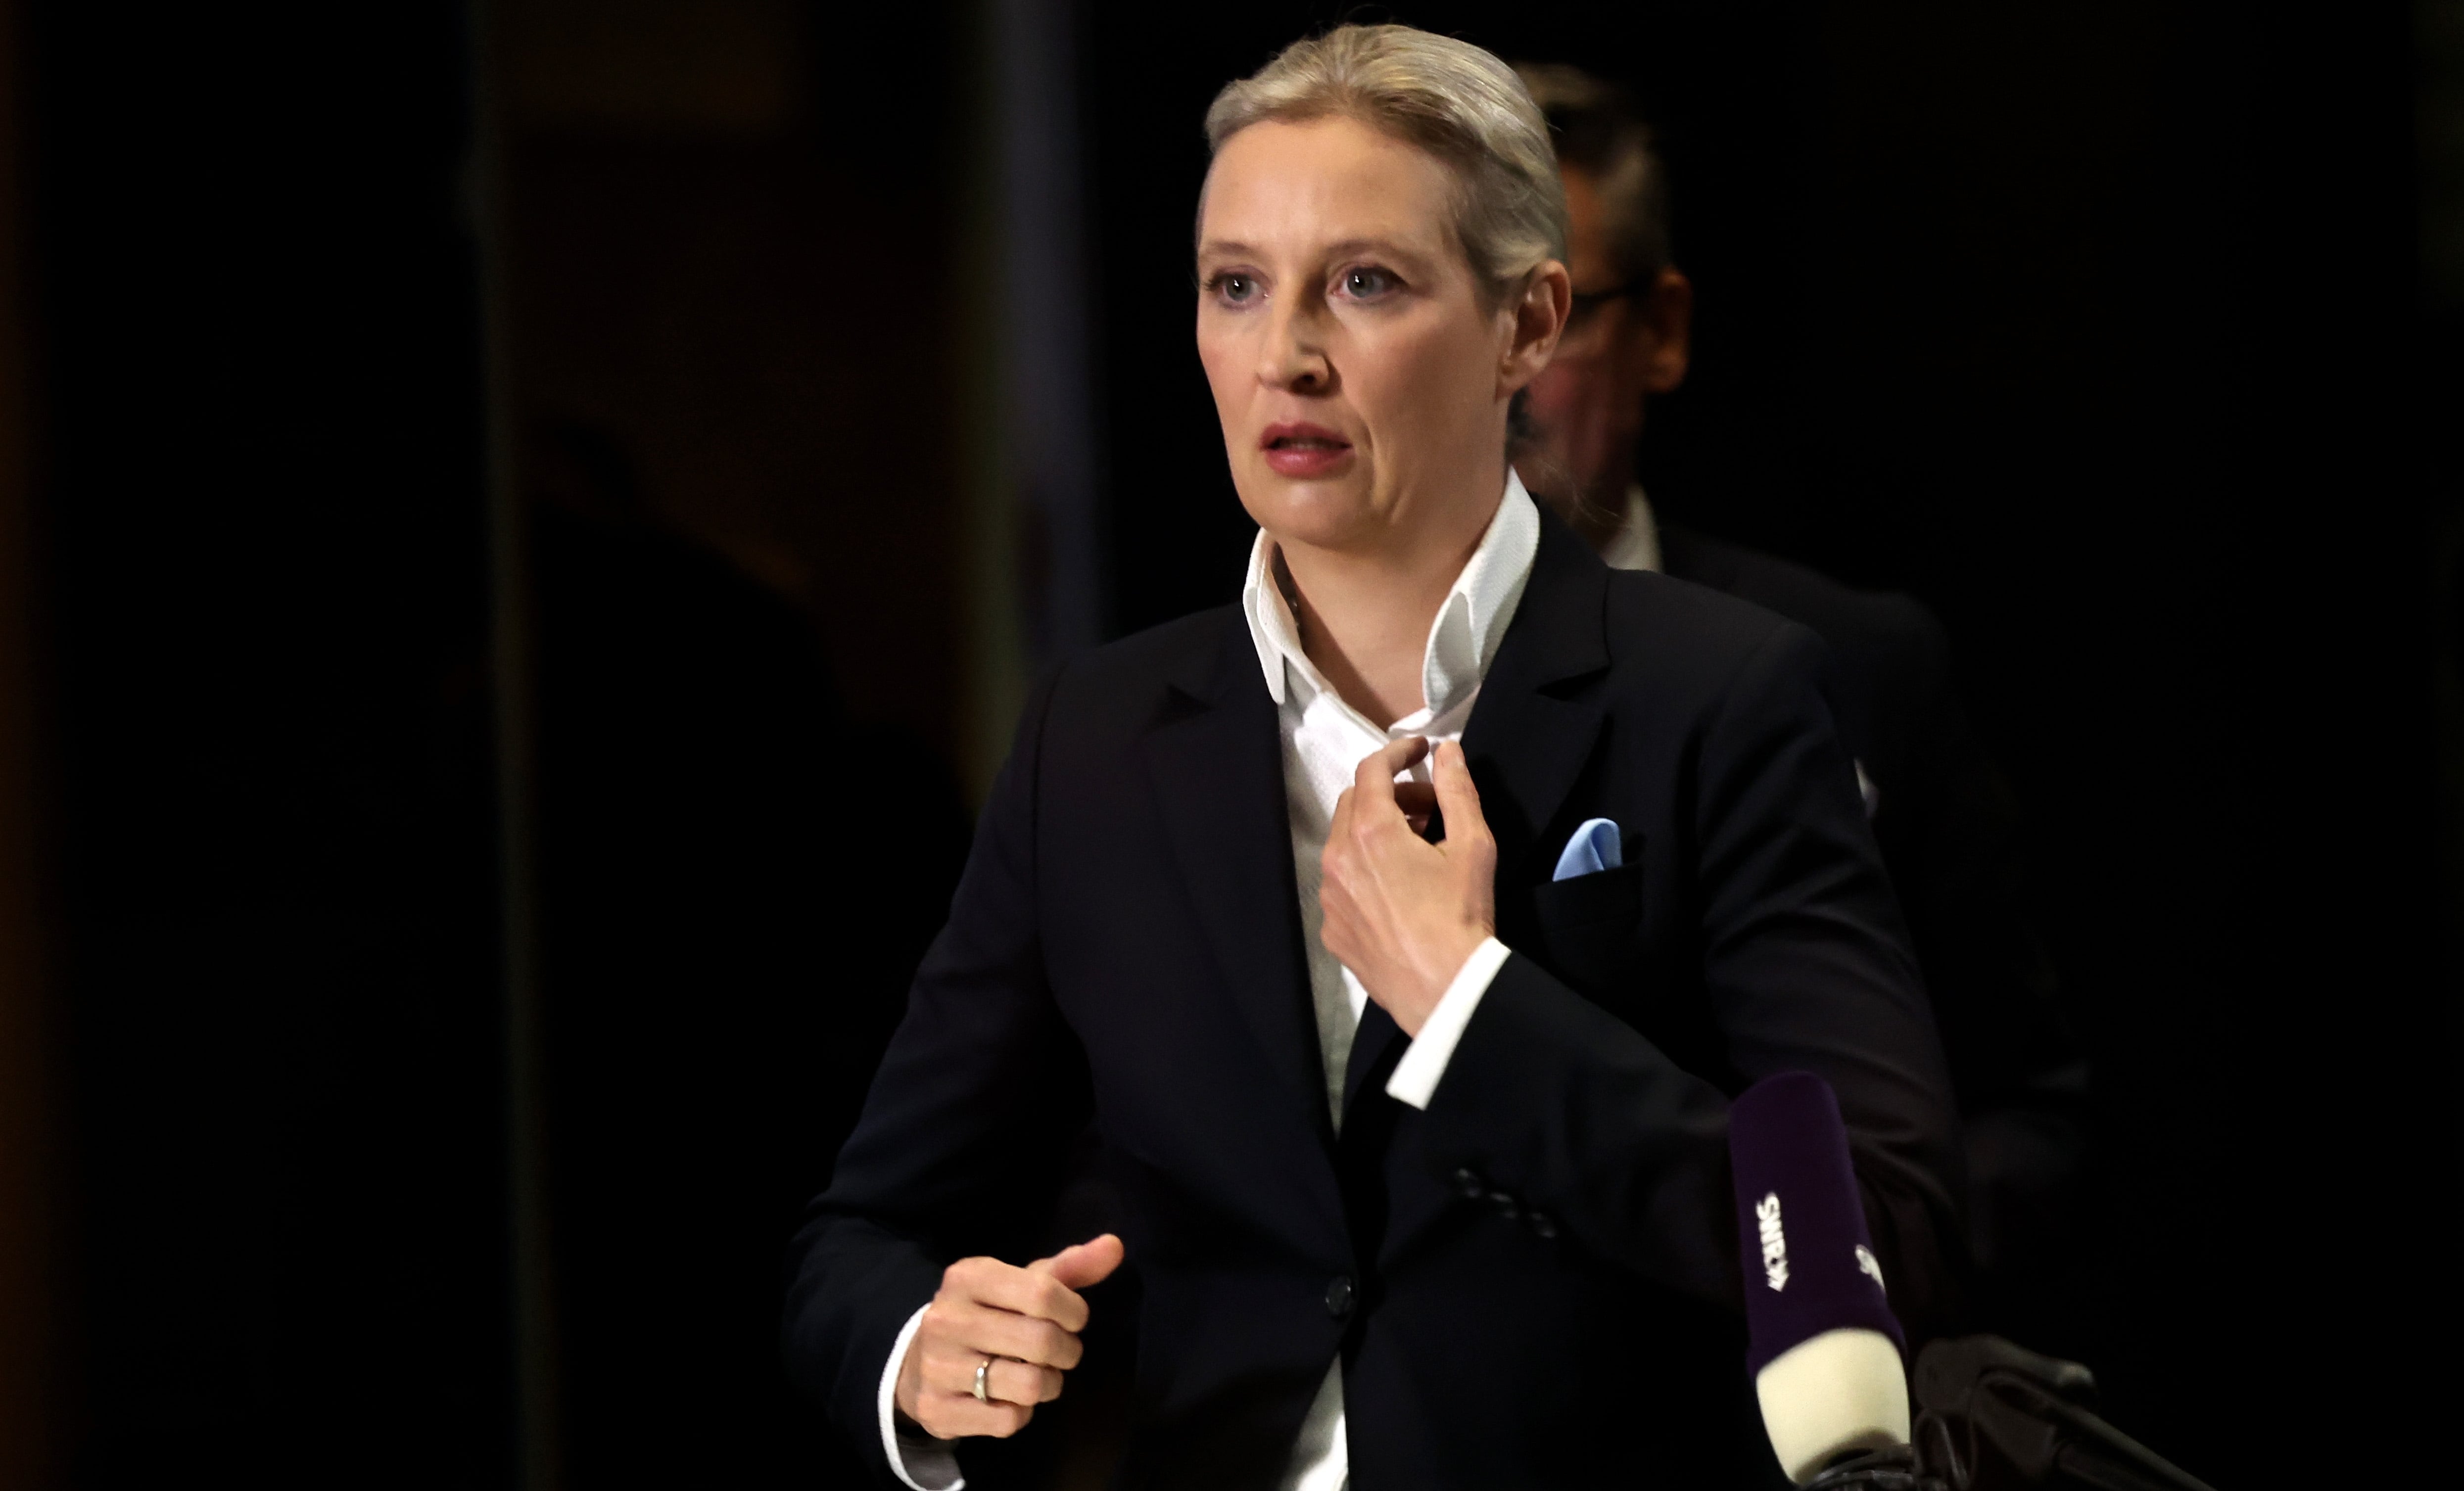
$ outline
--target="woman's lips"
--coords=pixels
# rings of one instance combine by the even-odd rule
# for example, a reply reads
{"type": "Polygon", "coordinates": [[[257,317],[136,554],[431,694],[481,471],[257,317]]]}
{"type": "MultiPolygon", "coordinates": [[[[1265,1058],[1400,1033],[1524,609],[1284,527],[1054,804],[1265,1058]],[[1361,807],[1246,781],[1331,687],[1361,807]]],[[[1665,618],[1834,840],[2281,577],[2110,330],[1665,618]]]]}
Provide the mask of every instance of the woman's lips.
{"type": "Polygon", "coordinates": [[[1353,455],[1353,445],[1332,431],[1309,424],[1279,424],[1268,428],[1262,435],[1261,444],[1268,467],[1279,474],[1292,478],[1309,478],[1329,475],[1349,464],[1353,455]]]}

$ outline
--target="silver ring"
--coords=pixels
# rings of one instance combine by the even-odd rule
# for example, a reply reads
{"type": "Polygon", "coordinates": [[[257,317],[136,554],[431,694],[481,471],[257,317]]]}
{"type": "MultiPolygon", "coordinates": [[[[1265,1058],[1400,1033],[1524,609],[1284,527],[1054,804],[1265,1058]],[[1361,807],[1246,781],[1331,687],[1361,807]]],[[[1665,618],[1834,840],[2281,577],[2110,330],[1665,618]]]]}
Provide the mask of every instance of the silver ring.
{"type": "Polygon", "coordinates": [[[990,1402],[987,1388],[988,1373],[995,1360],[988,1355],[976,1370],[973,1388],[973,1396],[980,1403],[990,1402]]]}

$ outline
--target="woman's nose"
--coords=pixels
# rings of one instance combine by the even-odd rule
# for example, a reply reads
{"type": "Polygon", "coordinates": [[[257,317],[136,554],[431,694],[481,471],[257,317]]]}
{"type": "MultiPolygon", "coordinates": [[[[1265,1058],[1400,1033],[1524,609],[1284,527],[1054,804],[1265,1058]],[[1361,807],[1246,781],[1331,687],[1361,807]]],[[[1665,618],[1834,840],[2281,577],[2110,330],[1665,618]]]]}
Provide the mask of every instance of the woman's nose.
{"type": "Polygon", "coordinates": [[[1272,386],[1302,391],[1321,391],[1331,382],[1331,369],[1310,323],[1298,308],[1284,306],[1274,313],[1263,352],[1260,373],[1261,381],[1272,386]]]}

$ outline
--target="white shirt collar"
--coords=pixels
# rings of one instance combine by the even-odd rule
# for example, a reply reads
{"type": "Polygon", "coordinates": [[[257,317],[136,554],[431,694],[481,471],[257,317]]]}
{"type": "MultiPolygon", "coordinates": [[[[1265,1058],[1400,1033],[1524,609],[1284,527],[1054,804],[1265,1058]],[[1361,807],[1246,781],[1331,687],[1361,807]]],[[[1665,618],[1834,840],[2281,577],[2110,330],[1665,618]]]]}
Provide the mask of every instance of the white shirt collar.
{"type": "Polygon", "coordinates": [[[1662,568],[1659,530],[1654,512],[1639,484],[1628,488],[1625,515],[1619,528],[1603,550],[1601,558],[1612,569],[1660,572],[1662,568]]]}
{"type": "MultiPolygon", "coordinates": [[[[1408,730],[1449,715],[1469,700],[1491,664],[1531,572],[1541,530],[1537,507],[1510,468],[1503,497],[1477,548],[1455,581],[1432,624],[1423,665],[1424,709],[1395,723],[1394,730],[1408,730]]],[[[1294,679],[1312,695],[1332,691],[1304,651],[1290,609],[1273,577],[1274,546],[1262,529],[1255,541],[1243,594],[1243,605],[1268,691],[1281,707],[1294,679]]]]}

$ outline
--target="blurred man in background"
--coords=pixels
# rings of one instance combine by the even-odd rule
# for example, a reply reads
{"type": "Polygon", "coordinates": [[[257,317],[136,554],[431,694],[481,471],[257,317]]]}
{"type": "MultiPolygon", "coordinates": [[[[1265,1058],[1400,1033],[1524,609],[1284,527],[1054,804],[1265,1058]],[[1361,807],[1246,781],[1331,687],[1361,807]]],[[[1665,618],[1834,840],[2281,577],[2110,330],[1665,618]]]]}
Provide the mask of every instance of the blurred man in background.
{"type": "Polygon", "coordinates": [[[1517,471],[1615,567],[1661,571],[1755,603],[1816,630],[1832,648],[1825,691],[1857,769],[1869,818],[1903,903],[1938,1017],[1967,1131],[1979,1326],[2034,1335],[2056,1304],[2050,1295],[2073,1212],[2085,1141],[2086,1064],[2062,1017],[2054,973],[2026,913],[2013,803],[1973,737],[1950,688],[1947,636],[1928,609],[1905,595],[1856,591],[1799,565],[1659,521],[1636,476],[1647,402],[1683,383],[1690,356],[1692,288],[1672,258],[1665,172],[1647,125],[1624,91],[1568,65],[1525,65],[1518,69],[1551,122],[1569,205],[1573,311],[1556,359],[1533,385],[1516,456],[1517,471]]]}

